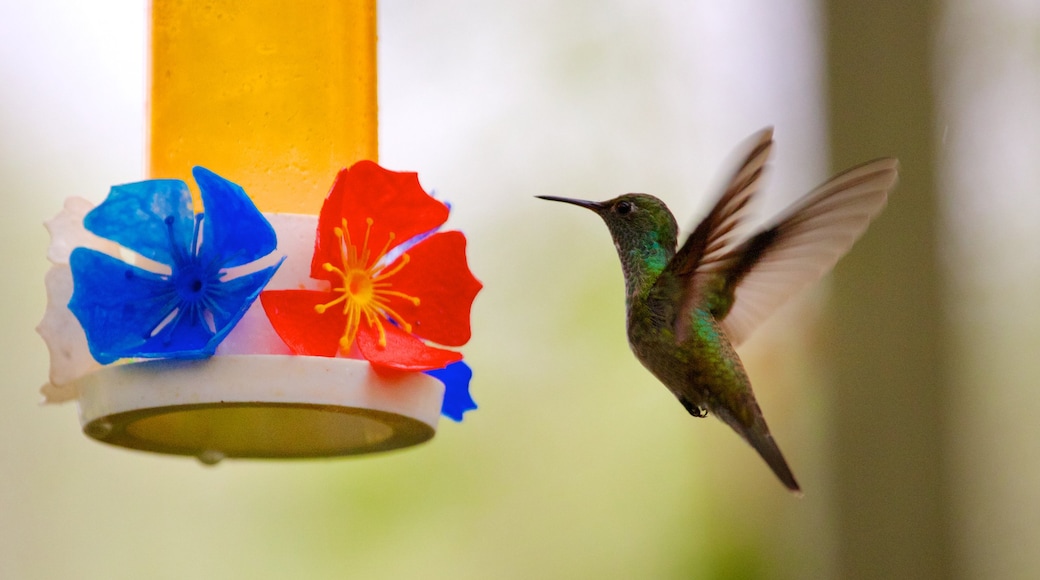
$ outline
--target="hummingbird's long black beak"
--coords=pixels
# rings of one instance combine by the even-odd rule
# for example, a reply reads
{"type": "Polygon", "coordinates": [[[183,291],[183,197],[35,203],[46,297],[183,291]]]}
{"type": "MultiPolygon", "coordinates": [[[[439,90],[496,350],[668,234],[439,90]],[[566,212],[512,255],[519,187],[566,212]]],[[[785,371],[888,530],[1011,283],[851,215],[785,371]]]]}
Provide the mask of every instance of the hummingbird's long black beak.
{"type": "Polygon", "coordinates": [[[589,209],[598,212],[604,208],[604,203],[577,199],[552,196],[542,196],[540,195],[535,197],[546,200],[566,203],[575,205],[589,209]]]}

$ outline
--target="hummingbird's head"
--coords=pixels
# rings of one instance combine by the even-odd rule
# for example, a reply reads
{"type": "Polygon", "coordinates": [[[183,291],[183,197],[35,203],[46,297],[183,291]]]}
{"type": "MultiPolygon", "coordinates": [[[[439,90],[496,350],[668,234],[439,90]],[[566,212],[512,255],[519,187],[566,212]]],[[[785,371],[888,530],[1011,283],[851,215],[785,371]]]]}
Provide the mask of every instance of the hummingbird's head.
{"type": "Polygon", "coordinates": [[[627,252],[633,249],[664,249],[670,255],[674,252],[677,241],[677,224],[672,214],[663,201],[651,195],[635,193],[630,193],[602,202],[597,202],[550,196],[536,196],[542,199],[567,203],[587,208],[595,212],[605,221],[620,252],[627,252]]]}
{"type": "Polygon", "coordinates": [[[536,196],[542,199],[567,203],[587,208],[597,213],[607,224],[619,256],[626,283],[626,294],[630,299],[645,289],[665,268],[676,251],[678,227],[674,218],[664,202],[653,196],[645,194],[626,194],[604,202],[597,202],[548,196],[536,196]]]}

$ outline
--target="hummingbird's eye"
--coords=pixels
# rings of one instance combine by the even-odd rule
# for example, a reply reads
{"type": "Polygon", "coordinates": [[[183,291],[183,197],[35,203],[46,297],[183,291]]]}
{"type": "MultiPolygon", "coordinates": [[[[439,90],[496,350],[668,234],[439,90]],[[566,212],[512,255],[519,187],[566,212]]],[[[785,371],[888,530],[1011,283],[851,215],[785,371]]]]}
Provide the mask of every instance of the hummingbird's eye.
{"type": "Polygon", "coordinates": [[[633,204],[628,201],[621,201],[615,205],[615,210],[617,214],[622,215],[626,215],[630,213],[634,208],[633,204]]]}

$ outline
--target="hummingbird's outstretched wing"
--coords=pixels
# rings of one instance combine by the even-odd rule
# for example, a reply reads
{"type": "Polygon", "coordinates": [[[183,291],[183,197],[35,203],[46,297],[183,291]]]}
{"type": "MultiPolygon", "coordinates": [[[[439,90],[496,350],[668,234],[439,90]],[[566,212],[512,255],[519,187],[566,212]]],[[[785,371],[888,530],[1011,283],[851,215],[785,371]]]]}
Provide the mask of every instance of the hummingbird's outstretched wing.
{"type": "Polygon", "coordinates": [[[725,272],[726,293],[734,298],[729,310],[720,319],[720,324],[733,345],[738,345],[766,318],[795,293],[819,279],[830,270],[864,232],[870,222],[886,205],[888,193],[897,181],[898,161],[890,157],[868,162],[841,173],[801,198],[776,218],[764,229],[717,259],[715,264],[702,264],[706,271],[720,266],[725,272]]]}
{"type": "Polygon", "coordinates": [[[755,328],[796,292],[821,278],[864,232],[868,224],[885,206],[888,192],[896,183],[898,162],[890,158],[878,159],[841,173],[800,199],[758,233],[745,239],[739,227],[749,214],[749,203],[758,189],[772,145],[772,129],[768,128],[751,137],[748,152],[724,192],[711,211],[678,250],[659,280],[661,284],[678,282],[682,294],[675,322],[676,337],[681,343],[688,335],[692,318],[689,313],[697,305],[709,307],[733,345],[741,344],[755,328]]]}
{"type": "Polygon", "coordinates": [[[681,342],[687,336],[691,319],[688,314],[693,307],[703,302],[705,292],[713,290],[707,287],[711,278],[718,279],[718,275],[731,267],[730,257],[742,241],[740,226],[749,212],[749,203],[758,189],[773,145],[773,129],[769,127],[752,136],[741,149],[748,151],[742,158],[737,170],[713,208],[684,242],[659,278],[659,285],[677,282],[682,292],[676,319],[676,337],[681,342]]]}

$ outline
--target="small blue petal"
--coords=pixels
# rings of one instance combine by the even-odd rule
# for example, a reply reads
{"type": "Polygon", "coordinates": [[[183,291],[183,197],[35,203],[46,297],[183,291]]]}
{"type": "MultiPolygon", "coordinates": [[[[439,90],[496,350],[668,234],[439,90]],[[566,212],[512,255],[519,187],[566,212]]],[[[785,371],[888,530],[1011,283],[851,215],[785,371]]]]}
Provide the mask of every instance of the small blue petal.
{"type": "Polygon", "coordinates": [[[111,240],[148,258],[171,266],[175,260],[174,252],[189,252],[194,223],[194,217],[191,196],[186,184],[178,180],[150,180],[111,187],[108,197],[84,217],[84,227],[99,236],[111,240]]]}
{"type": "Polygon", "coordinates": [[[461,422],[465,412],[477,409],[477,405],[470,395],[469,386],[472,375],[471,369],[464,362],[460,361],[449,365],[443,369],[425,371],[425,373],[441,381],[445,386],[445,393],[441,411],[443,415],[457,422],[461,422]]]}
{"type": "Polygon", "coordinates": [[[76,248],[69,258],[74,280],[74,292],[68,306],[79,321],[85,332],[91,353],[98,362],[107,364],[124,357],[139,356],[138,352],[148,341],[148,334],[166,318],[175,306],[168,278],[134,267],[100,252],[84,248],[76,248]]]}
{"type": "Polygon", "coordinates": [[[276,248],[277,242],[274,229],[249,198],[242,187],[225,179],[205,168],[196,166],[192,172],[199,186],[206,218],[203,223],[203,245],[200,251],[200,258],[204,263],[217,256],[225,267],[233,267],[249,263],[269,254],[276,248]]]}
{"type": "Polygon", "coordinates": [[[250,307],[285,259],[285,257],[275,265],[255,272],[222,282],[219,286],[219,292],[215,292],[211,297],[211,311],[217,332],[210,341],[211,353],[234,327],[250,307]]]}
{"type": "Polygon", "coordinates": [[[170,358],[189,359],[204,358],[214,355],[217,342],[213,341],[214,333],[205,322],[182,311],[175,320],[161,329],[153,336],[145,341],[137,351],[128,353],[125,357],[146,358],[170,358]]]}

